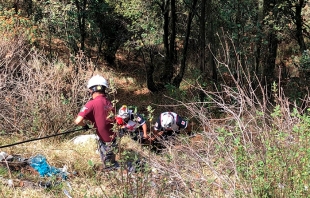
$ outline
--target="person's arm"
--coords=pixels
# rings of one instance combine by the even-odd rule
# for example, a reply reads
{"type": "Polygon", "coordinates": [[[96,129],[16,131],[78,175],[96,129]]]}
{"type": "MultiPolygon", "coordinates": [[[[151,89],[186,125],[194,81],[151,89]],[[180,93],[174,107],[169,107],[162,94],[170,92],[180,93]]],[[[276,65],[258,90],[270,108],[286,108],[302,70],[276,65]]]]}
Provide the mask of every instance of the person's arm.
{"type": "Polygon", "coordinates": [[[150,139],[153,140],[156,138],[161,138],[164,133],[164,131],[154,130],[154,133],[152,134],[155,136],[150,139]]]}
{"type": "Polygon", "coordinates": [[[147,134],[147,126],[145,122],[142,126],[143,132],[143,138],[145,138],[145,139],[149,137],[147,134]]]}
{"type": "Polygon", "coordinates": [[[75,120],[74,122],[76,125],[85,127],[85,126],[88,124],[84,123],[84,118],[82,116],[78,115],[75,120]]]}
{"type": "Polygon", "coordinates": [[[86,122],[84,121],[88,120],[87,117],[87,115],[93,111],[93,106],[92,106],[90,101],[88,102],[82,107],[75,120],[74,121],[75,124],[79,126],[81,126],[86,130],[90,129],[86,122]]]}
{"type": "Polygon", "coordinates": [[[183,129],[187,128],[187,124],[188,124],[187,120],[183,119],[181,116],[177,115],[177,122],[176,123],[179,128],[179,129],[183,129]]]}
{"type": "Polygon", "coordinates": [[[134,117],[133,116],[133,120],[134,122],[138,122],[138,123],[142,128],[143,134],[143,138],[147,139],[148,138],[150,137],[147,135],[147,125],[145,120],[144,117],[139,114],[135,114],[137,115],[134,117]]]}
{"type": "Polygon", "coordinates": [[[154,133],[155,137],[160,136],[162,136],[164,132],[162,127],[161,124],[161,119],[160,121],[161,116],[159,116],[154,126],[154,133]]]}

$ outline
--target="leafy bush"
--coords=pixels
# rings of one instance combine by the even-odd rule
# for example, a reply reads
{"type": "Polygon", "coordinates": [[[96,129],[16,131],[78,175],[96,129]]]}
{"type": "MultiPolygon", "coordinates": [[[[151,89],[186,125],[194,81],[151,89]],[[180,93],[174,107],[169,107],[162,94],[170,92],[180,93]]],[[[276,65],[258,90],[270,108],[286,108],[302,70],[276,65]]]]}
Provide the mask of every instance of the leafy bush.
{"type": "Polygon", "coordinates": [[[310,54],[309,50],[305,50],[302,55],[300,59],[300,66],[302,69],[309,70],[310,68],[310,54]]]}

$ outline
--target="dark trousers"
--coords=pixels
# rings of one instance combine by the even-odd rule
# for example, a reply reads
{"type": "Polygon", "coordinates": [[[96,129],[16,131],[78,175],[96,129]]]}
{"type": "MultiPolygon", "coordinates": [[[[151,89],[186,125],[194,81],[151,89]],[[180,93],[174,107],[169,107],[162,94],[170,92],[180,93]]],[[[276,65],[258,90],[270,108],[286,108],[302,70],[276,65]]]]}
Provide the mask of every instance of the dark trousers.
{"type": "Polygon", "coordinates": [[[115,156],[114,150],[115,150],[117,146],[116,141],[108,142],[107,143],[102,141],[103,140],[99,140],[99,147],[100,157],[103,164],[103,168],[108,168],[116,165],[115,156]]]}

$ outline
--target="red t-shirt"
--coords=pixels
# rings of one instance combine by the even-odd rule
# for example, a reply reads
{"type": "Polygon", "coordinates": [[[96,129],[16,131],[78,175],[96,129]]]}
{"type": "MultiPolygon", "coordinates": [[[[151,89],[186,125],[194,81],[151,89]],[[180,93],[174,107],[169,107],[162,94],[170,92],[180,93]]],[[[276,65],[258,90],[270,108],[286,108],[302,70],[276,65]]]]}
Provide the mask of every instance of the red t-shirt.
{"type": "Polygon", "coordinates": [[[100,139],[105,142],[111,142],[114,138],[114,133],[112,130],[113,124],[114,123],[107,118],[109,116],[110,112],[113,112],[113,107],[111,102],[103,95],[100,95],[86,103],[79,113],[78,115],[92,122],[100,139]]]}

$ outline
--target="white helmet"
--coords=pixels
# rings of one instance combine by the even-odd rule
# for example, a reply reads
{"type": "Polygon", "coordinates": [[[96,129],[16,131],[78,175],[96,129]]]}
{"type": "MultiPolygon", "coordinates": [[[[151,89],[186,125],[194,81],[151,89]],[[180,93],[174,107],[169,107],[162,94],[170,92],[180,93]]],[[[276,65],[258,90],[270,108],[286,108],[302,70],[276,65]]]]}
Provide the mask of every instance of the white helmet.
{"type": "Polygon", "coordinates": [[[106,79],[99,75],[97,75],[93,76],[93,77],[89,79],[87,86],[88,89],[94,86],[98,85],[105,86],[107,88],[109,87],[107,82],[106,79]]]}
{"type": "Polygon", "coordinates": [[[127,107],[127,105],[122,105],[122,106],[119,110],[118,114],[121,118],[125,119],[128,118],[130,113],[127,107]]]}
{"type": "Polygon", "coordinates": [[[174,123],[174,118],[172,114],[170,113],[166,113],[162,115],[161,118],[161,124],[163,128],[171,128],[171,127],[174,123]]]}

